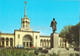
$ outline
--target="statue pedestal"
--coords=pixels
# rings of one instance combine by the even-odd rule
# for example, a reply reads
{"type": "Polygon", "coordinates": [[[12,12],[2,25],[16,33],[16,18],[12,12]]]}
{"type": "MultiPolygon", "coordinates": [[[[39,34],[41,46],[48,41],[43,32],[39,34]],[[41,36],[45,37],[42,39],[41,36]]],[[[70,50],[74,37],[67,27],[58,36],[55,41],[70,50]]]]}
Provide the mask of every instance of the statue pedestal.
{"type": "Polygon", "coordinates": [[[51,45],[50,43],[52,49],[53,47],[54,49],[54,33],[51,33],[51,45]]]}
{"type": "Polygon", "coordinates": [[[59,46],[59,35],[55,33],[51,33],[51,45],[50,43],[51,47],[52,48],[58,48],[59,46]]]}

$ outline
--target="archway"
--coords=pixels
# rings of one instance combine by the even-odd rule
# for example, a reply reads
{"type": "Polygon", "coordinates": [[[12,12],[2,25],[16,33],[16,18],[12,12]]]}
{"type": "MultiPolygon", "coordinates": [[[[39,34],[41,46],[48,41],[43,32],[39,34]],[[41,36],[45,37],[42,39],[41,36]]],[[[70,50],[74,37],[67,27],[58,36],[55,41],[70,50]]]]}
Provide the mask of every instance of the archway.
{"type": "Polygon", "coordinates": [[[2,36],[1,40],[2,42],[2,46],[6,46],[4,44],[4,38],[2,36]]]}
{"type": "Polygon", "coordinates": [[[9,46],[9,43],[8,45],[9,41],[9,38],[6,38],[6,46],[9,46]]]}
{"type": "Polygon", "coordinates": [[[10,38],[10,46],[13,47],[13,38],[10,38]]]}
{"type": "Polygon", "coordinates": [[[29,35],[25,35],[23,38],[23,45],[25,48],[29,48],[33,45],[32,42],[32,37],[29,35]]]}

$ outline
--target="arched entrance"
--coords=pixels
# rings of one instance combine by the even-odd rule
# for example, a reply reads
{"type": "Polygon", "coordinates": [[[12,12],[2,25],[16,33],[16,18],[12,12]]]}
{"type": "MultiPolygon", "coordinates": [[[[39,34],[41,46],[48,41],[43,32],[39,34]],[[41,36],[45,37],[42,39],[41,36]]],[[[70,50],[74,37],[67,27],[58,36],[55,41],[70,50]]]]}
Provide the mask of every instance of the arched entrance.
{"type": "Polygon", "coordinates": [[[25,35],[23,38],[23,46],[26,48],[30,48],[32,45],[32,37],[29,35],[25,35]]]}

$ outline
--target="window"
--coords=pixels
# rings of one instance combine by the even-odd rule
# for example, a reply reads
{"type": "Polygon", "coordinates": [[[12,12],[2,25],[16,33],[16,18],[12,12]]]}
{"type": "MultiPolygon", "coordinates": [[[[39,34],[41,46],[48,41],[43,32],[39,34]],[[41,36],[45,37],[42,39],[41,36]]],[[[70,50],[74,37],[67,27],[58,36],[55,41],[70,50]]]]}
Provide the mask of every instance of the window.
{"type": "Polygon", "coordinates": [[[4,46],[4,41],[2,41],[2,46],[4,46]]]}
{"type": "Polygon", "coordinates": [[[24,26],[24,21],[22,22],[23,24],[23,28],[24,26]]]}
{"type": "Polygon", "coordinates": [[[4,37],[1,38],[2,44],[3,47],[4,45],[4,37]]]}
{"type": "Polygon", "coordinates": [[[20,35],[18,33],[18,38],[20,38],[20,35]]]}
{"type": "Polygon", "coordinates": [[[13,38],[10,38],[10,45],[12,48],[13,44],[13,38]]]}
{"type": "Polygon", "coordinates": [[[25,42],[23,42],[24,48],[25,46],[25,42]]]}
{"type": "Polygon", "coordinates": [[[6,41],[6,46],[8,46],[8,41],[6,41]]]}
{"type": "Polygon", "coordinates": [[[24,21],[21,22],[24,23],[24,21]]]}
{"type": "Polygon", "coordinates": [[[36,38],[37,40],[37,35],[36,38]]]}

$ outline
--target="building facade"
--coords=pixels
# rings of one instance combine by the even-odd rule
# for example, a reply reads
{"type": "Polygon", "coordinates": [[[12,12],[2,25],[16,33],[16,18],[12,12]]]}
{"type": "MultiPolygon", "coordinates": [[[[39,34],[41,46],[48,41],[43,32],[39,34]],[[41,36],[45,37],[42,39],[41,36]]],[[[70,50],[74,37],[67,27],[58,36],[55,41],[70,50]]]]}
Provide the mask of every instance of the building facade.
{"type": "MultiPolygon", "coordinates": [[[[28,2],[25,2],[25,14],[24,18],[21,19],[21,26],[20,30],[14,30],[14,33],[0,33],[0,46],[9,47],[11,47],[24,46],[25,48],[29,48],[33,46],[34,47],[44,47],[42,48],[50,47],[51,43],[50,45],[50,36],[41,36],[39,31],[33,31],[30,27],[30,18],[29,20],[26,14],[26,3],[28,2]]],[[[69,47],[68,41],[66,44],[63,40],[63,38],[59,37],[59,35],[60,34],[56,33],[54,35],[54,46],[57,47],[66,48],[64,47],[69,47]],[[66,46],[64,45],[67,44],[66,46]]]]}

